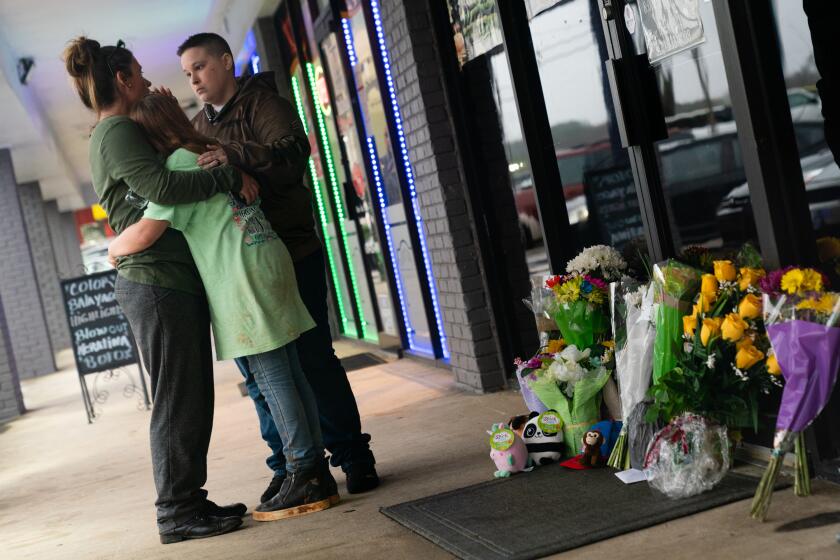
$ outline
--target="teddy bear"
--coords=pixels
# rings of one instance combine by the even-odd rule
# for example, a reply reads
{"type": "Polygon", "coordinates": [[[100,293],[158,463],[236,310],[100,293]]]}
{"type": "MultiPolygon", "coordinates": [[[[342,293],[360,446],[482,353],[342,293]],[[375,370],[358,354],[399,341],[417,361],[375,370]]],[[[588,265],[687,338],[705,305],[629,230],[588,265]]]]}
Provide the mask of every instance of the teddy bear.
{"type": "Polygon", "coordinates": [[[604,442],[604,435],[598,430],[590,430],[585,433],[582,439],[583,449],[583,454],[580,459],[580,463],[588,467],[597,467],[601,466],[601,447],[604,442]]]}

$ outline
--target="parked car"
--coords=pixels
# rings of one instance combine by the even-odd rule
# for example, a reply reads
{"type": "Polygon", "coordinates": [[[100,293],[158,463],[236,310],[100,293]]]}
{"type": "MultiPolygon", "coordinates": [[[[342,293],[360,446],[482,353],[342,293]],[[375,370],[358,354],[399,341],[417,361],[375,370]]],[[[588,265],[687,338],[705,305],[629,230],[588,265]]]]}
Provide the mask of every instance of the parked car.
{"type": "MultiPolygon", "coordinates": [[[[812,224],[817,235],[837,235],[840,230],[840,169],[837,165],[831,152],[825,149],[816,154],[807,156],[801,159],[801,164],[806,195],[810,211],[812,224]]],[[[747,182],[728,192],[720,204],[716,215],[725,244],[737,244],[746,239],[754,239],[756,235],[747,182]]]]}
{"type": "MultiPolygon", "coordinates": [[[[722,202],[732,190],[747,182],[735,122],[717,124],[713,134],[708,127],[672,135],[670,140],[659,144],[660,169],[663,188],[670,204],[673,221],[682,244],[701,243],[720,238],[722,234],[717,214],[722,202]]],[[[821,121],[800,121],[793,124],[800,158],[823,151],[826,146],[821,121]]]]}
{"type": "MultiPolygon", "coordinates": [[[[587,171],[606,168],[614,164],[609,142],[604,141],[568,149],[560,149],[556,151],[558,165],[563,183],[563,191],[571,226],[583,224],[588,218],[588,211],[584,194],[584,176],[587,171]]],[[[536,241],[542,239],[542,232],[531,175],[527,172],[522,173],[512,172],[512,179],[515,203],[519,220],[520,235],[524,246],[529,247],[536,241]]]]}

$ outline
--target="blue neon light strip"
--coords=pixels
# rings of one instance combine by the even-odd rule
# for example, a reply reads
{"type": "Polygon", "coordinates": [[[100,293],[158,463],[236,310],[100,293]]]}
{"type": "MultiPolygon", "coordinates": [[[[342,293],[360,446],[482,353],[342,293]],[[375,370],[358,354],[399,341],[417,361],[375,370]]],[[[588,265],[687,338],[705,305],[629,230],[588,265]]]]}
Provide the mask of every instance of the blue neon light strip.
{"type": "Polygon", "coordinates": [[[408,185],[415,222],[417,226],[425,272],[432,299],[432,304],[444,359],[449,359],[450,355],[447,340],[443,326],[436,284],[427,247],[422,218],[420,212],[413,172],[407,149],[402,123],[401,112],[396,96],[395,88],[391,74],[388,51],[385,41],[377,0],[370,0],[371,7],[379,48],[381,55],[390,99],[394,114],[398,140],[404,163],[403,167],[408,185]]]}
{"type": "Polygon", "coordinates": [[[349,21],[347,18],[342,18],[341,23],[348,55],[349,60],[351,67],[354,67],[358,61],[349,21]]]}
{"type": "MultiPolygon", "coordinates": [[[[409,347],[413,350],[418,350],[414,338],[415,331],[412,326],[405,301],[402,276],[399,269],[390,229],[391,227],[387,211],[388,202],[387,195],[382,182],[381,171],[374,138],[365,134],[368,151],[368,157],[373,174],[382,223],[385,232],[388,254],[391,261],[396,287],[409,347]]],[[[349,20],[342,17],[342,25],[348,56],[352,67],[358,62],[349,20]]],[[[364,117],[361,125],[363,131],[365,127],[364,117]]],[[[359,109],[362,113],[365,109],[360,105],[359,109]]],[[[356,77],[352,75],[354,82],[356,77]]]]}
{"type": "Polygon", "coordinates": [[[382,221],[384,226],[389,255],[391,260],[392,268],[394,271],[398,295],[408,340],[409,348],[414,349],[414,330],[411,326],[405,300],[401,277],[391,234],[387,213],[388,200],[382,181],[376,149],[375,145],[375,141],[372,136],[367,136],[367,147],[373,175],[382,221]]]}

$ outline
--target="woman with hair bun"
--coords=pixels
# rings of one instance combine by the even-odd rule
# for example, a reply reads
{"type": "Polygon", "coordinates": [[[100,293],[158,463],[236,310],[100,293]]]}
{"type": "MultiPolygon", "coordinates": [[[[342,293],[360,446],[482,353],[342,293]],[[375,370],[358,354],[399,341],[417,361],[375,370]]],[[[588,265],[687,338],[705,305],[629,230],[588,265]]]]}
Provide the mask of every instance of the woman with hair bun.
{"type": "MultiPolygon", "coordinates": [[[[182,233],[169,229],[148,249],[119,261],[115,295],[129,322],[151,380],[154,404],[149,427],[159,533],[162,544],[223,534],[239,527],[247,508],[242,504],[221,507],[208,500],[204,489],[207,473],[207,453],[212,427],[214,396],[209,310],[202,283],[182,233]]],[[[258,188],[251,178],[232,167],[220,166],[208,171],[168,171],[141,129],[128,116],[135,104],[149,93],[150,82],[144,78],[141,65],[120,40],[116,46],[102,46],[94,40],[82,36],[70,42],[63,53],[67,72],[82,103],[98,117],[89,141],[92,184],[107,214],[110,226],[119,233],[140,219],[148,202],[171,205],[205,200],[219,193],[238,191],[249,203],[256,198],[258,188]]]]}

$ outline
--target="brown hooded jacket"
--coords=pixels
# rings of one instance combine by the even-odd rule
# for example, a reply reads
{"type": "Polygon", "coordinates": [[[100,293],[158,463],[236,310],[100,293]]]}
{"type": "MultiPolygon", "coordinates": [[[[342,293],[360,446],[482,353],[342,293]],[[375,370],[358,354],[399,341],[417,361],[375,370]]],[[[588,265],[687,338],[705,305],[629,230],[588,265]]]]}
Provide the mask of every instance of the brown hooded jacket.
{"type": "Polygon", "coordinates": [[[252,175],[260,183],[261,208],[274,229],[285,243],[294,261],[314,253],[321,245],[316,233],[311,192],[304,184],[303,179],[310,153],[310,145],[298,115],[290,102],[278,95],[273,72],[263,72],[238,80],[239,90],[218,113],[209,104],[193,118],[192,123],[199,132],[219,141],[227,155],[230,165],[240,168],[252,175]]]}

